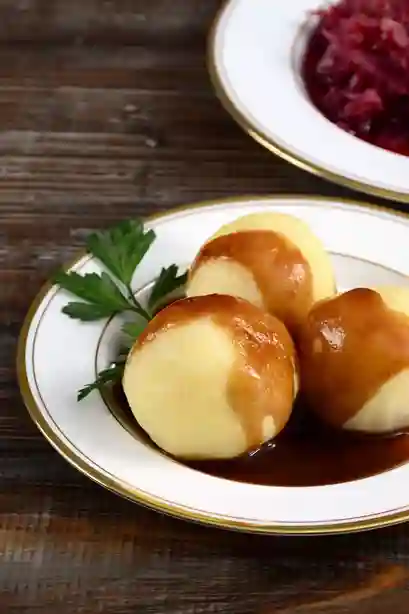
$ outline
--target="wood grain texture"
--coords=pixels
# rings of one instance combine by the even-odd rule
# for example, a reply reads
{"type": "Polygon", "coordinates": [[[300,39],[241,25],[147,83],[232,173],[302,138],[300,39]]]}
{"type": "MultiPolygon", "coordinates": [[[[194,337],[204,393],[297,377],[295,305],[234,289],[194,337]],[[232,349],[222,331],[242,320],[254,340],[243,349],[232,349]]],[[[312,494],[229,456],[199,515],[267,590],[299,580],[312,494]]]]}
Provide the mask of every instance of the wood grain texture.
{"type": "Polygon", "coordinates": [[[220,0],[0,0],[0,549],[0,614],[219,614],[385,614],[407,614],[409,607],[409,529],[405,526],[363,535],[313,539],[251,537],[198,527],[155,514],[107,493],[78,474],[52,450],[29,420],[18,392],[14,366],[17,336],[25,313],[42,282],[81,247],[88,231],[137,214],[148,214],[197,200],[248,193],[301,192],[352,196],[349,192],[312,177],[276,159],[246,137],[221,108],[211,89],[205,67],[205,36],[220,0]]]}

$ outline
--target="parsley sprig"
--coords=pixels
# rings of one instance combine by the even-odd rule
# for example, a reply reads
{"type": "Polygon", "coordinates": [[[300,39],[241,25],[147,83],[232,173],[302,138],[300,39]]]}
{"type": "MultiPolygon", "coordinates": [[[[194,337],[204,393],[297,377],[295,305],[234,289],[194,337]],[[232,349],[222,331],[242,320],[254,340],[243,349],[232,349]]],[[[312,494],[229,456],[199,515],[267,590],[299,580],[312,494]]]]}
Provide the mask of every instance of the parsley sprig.
{"type": "Polygon", "coordinates": [[[77,400],[80,401],[87,397],[92,391],[97,390],[102,390],[106,385],[110,385],[121,379],[124,371],[125,361],[117,361],[107,368],[99,372],[97,377],[95,381],[85,386],[79,390],[77,396],[77,400]]]}
{"type": "MultiPolygon", "coordinates": [[[[87,252],[102,263],[106,270],[100,274],[96,273],[79,274],[75,272],[59,272],[54,278],[54,282],[81,300],[69,302],[61,311],[71,318],[87,322],[108,318],[126,312],[132,312],[137,318],[128,322],[123,326],[123,330],[133,341],[139,336],[147,324],[166,299],[186,283],[186,273],[178,275],[178,268],[175,264],[162,269],[151,291],[146,308],[137,300],[133,292],[131,284],[136,269],[149,250],[156,237],[154,230],[145,230],[143,222],[139,219],[123,221],[110,229],[90,234],[86,242],[87,252]]],[[[85,386],[78,392],[78,401],[82,400],[95,389],[99,390],[121,379],[126,359],[122,357],[99,373],[95,382],[85,386]]]]}

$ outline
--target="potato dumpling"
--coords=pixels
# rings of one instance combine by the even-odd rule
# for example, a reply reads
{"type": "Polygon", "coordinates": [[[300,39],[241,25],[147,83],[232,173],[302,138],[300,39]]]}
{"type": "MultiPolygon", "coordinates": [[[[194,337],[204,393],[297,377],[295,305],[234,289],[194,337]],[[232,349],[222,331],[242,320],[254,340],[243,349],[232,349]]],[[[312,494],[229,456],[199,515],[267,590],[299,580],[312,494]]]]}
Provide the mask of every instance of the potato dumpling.
{"type": "Polygon", "coordinates": [[[223,459],[235,457],[259,446],[279,433],[289,418],[298,384],[293,343],[284,325],[277,319],[244,300],[224,295],[209,295],[178,301],[163,309],[149,324],[131,350],[127,360],[123,380],[123,388],[132,412],[140,425],[157,445],[173,456],[188,459],[223,459]]]}
{"type": "Polygon", "coordinates": [[[191,268],[187,288],[187,296],[194,296],[215,293],[229,294],[243,298],[264,310],[276,315],[294,333],[314,303],[335,293],[335,283],[333,270],[330,258],[320,241],[312,232],[306,223],[295,217],[281,213],[267,212],[247,215],[224,226],[202,247],[191,268]]]}
{"type": "Polygon", "coordinates": [[[299,353],[302,390],[310,407],[326,421],[334,426],[349,430],[376,434],[395,432],[409,428],[409,289],[401,287],[381,287],[372,289],[358,288],[322,302],[313,307],[299,337],[299,353]]]}

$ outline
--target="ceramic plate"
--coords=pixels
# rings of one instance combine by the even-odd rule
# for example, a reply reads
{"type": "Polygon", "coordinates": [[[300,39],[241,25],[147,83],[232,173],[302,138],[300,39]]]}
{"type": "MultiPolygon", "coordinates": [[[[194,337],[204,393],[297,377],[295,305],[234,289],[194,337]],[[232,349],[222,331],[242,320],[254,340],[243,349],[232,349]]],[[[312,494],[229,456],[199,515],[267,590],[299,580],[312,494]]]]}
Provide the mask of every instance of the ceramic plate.
{"type": "Polygon", "coordinates": [[[309,12],[326,4],[323,0],[291,0],[282,2],[271,0],[228,0],[218,16],[210,37],[209,54],[209,68],[217,93],[228,111],[251,136],[271,151],[300,167],[334,182],[383,197],[408,202],[409,198],[409,159],[366,143],[343,131],[327,120],[310,102],[305,92],[299,72],[300,62],[308,33],[305,23],[309,12]]]}
{"type": "MultiPolygon", "coordinates": [[[[121,328],[120,317],[103,323],[79,323],[62,314],[61,310],[70,298],[65,292],[55,287],[48,286],[42,290],[32,306],[22,329],[18,353],[18,374],[24,399],[34,421],[53,446],[72,464],[95,481],[123,496],[169,514],[222,527],[257,532],[295,534],[354,531],[392,524],[409,518],[409,463],[382,474],[352,482],[320,487],[275,487],[251,485],[212,477],[179,464],[148,445],[119,419],[100,395],[95,392],[80,404],[76,400],[77,390],[95,378],[96,371],[108,366],[115,355],[121,328]]],[[[161,267],[176,263],[183,267],[190,263],[201,245],[219,226],[250,212],[273,210],[292,214],[308,222],[332,255],[339,289],[382,284],[409,284],[409,261],[406,255],[409,242],[409,218],[372,207],[315,197],[268,197],[231,200],[186,208],[157,217],[147,223],[157,232],[157,240],[136,272],[133,282],[135,293],[143,293],[158,273],[161,267]]],[[[89,256],[82,256],[71,268],[82,273],[100,270],[98,263],[89,256]]]]}

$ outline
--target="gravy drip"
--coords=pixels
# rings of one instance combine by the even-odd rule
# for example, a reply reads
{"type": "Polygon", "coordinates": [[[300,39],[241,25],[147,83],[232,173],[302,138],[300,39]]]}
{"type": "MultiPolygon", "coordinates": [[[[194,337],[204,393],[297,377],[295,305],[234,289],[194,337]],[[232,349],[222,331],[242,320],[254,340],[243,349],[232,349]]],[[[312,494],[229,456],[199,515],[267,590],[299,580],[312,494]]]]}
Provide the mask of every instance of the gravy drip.
{"type": "Polygon", "coordinates": [[[204,245],[201,249],[192,267],[191,275],[194,275],[195,270],[207,261],[221,259],[233,260],[251,272],[263,296],[265,308],[285,323],[291,331],[295,332],[300,323],[304,320],[313,302],[313,280],[310,266],[299,249],[282,234],[267,230],[250,230],[230,233],[215,238],[204,245]]]}
{"type": "Polygon", "coordinates": [[[227,392],[229,404],[239,418],[246,436],[249,449],[260,445],[266,438],[263,429],[270,428],[271,432],[270,436],[281,430],[289,418],[295,393],[294,388],[295,350],[290,336],[284,325],[277,319],[244,300],[225,295],[207,295],[177,301],[161,311],[149,324],[139,338],[132,351],[137,351],[157,336],[170,329],[204,317],[210,317],[215,324],[228,331],[234,345],[237,356],[229,377],[227,392]]]}
{"type": "Polygon", "coordinates": [[[378,292],[364,288],[357,288],[327,301],[317,304],[311,311],[299,339],[299,353],[303,391],[310,405],[320,414],[324,414],[329,421],[336,426],[341,426],[356,414],[374,395],[384,383],[404,369],[409,368],[409,319],[405,314],[389,309],[378,292]]]}

